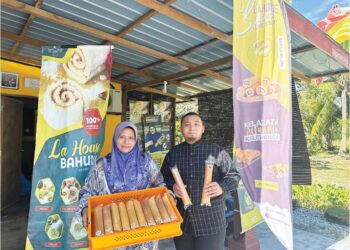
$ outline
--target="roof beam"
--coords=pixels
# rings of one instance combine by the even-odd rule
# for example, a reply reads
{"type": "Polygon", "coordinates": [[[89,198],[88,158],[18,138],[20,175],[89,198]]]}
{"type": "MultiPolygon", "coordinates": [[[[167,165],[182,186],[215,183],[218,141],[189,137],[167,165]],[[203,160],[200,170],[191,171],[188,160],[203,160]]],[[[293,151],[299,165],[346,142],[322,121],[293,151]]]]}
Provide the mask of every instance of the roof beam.
{"type": "MultiPolygon", "coordinates": [[[[153,74],[146,71],[140,70],[126,65],[114,62],[113,62],[112,66],[113,66],[122,70],[132,73],[136,75],[142,76],[148,78],[155,78],[155,76],[153,74]]],[[[119,78],[114,78],[117,79],[119,78]]]]}
{"type": "MultiPolygon", "coordinates": [[[[180,57],[189,53],[195,50],[210,44],[218,40],[216,38],[212,38],[214,39],[211,39],[195,46],[181,52],[173,56],[176,57],[180,57]]],[[[138,69],[140,69],[141,70],[158,65],[165,62],[166,61],[162,59],[144,66],[138,69]]],[[[128,73],[123,73],[117,77],[117,79],[121,79],[130,74],[128,73]]]]}
{"type": "Polygon", "coordinates": [[[345,73],[349,73],[349,69],[340,69],[342,70],[332,71],[326,72],[322,74],[314,75],[310,76],[310,78],[315,78],[327,76],[331,76],[340,74],[345,73]]]}
{"type": "Polygon", "coordinates": [[[17,42],[22,42],[30,45],[39,47],[47,45],[47,43],[43,42],[43,41],[31,38],[30,38],[23,36],[17,35],[15,34],[2,29],[1,32],[1,36],[2,36],[11,40],[13,40],[17,42]]]}
{"type": "Polygon", "coordinates": [[[177,85],[176,86],[185,88],[194,90],[194,91],[202,93],[204,92],[208,92],[208,90],[195,86],[194,86],[191,84],[186,83],[178,81],[170,81],[169,83],[173,85],[177,85]]]}
{"type": "MultiPolygon", "coordinates": [[[[201,77],[203,77],[203,74],[198,74],[196,75],[191,76],[184,78],[178,80],[182,82],[194,79],[201,77]]],[[[226,67],[219,70],[215,70],[216,73],[217,71],[217,73],[229,70],[232,70],[232,66],[228,67],[226,67]]]]}
{"type": "Polygon", "coordinates": [[[298,71],[294,69],[292,71],[292,75],[297,78],[308,83],[311,83],[311,79],[305,76],[301,73],[298,71]]]}
{"type": "Polygon", "coordinates": [[[15,61],[31,65],[38,66],[40,67],[41,63],[40,61],[30,58],[29,58],[14,54],[11,54],[1,51],[1,58],[7,59],[13,61],[15,61]]]}
{"type": "MultiPolygon", "coordinates": [[[[21,37],[19,38],[23,38],[25,34],[28,30],[34,18],[34,15],[31,14],[28,18],[26,23],[23,28],[19,36],[21,37]]],[[[14,54],[14,53],[20,44],[20,41],[17,41],[12,47],[10,51],[10,54],[14,54]]],[[[37,0],[35,4],[34,8],[36,8],[40,9],[44,0],[37,0]]]]}
{"type": "Polygon", "coordinates": [[[164,15],[165,15],[173,19],[199,31],[209,36],[214,37],[228,44],[232,45],[233,43],[232,37],[228,35],[223,32],[218,30],[215,28],[208,26],[208,24],[202,22],[183,13],[156,0],[137,0],[138,3],[143,5],[151,9],[153,9],[164,15]]]}
{"type": "Polygon", "coordinates": [[[186,101],[191,101],[191,99],[183,96],[173,94],[169,93],[165,93],[160,90],[154,88],[148,87],[144,87],[139,90],[142,90],[148,92],[154,93],[157,94],[171,97],[176,99],[180,99],[186,101]]]}
{"type": "MultiPolygon", "coordinates": [[[[154,49],[149,48],[127,40],[97,29],[91,27],[51,13],[40,9],[35,8],[27,4],[22,3],[17,1],[7,0],[2,0],[1,3],[2,4],[20,11],[31,14],[38,17],[51,21],[55,23],[69,27],[90,35],[117,43],[131,49],[133,49],[141,52],[147,54],[170,61],[189,68],[193,67],[197,65],[175,57],[166,54],[158,51],[154,49]]],[[[214,78],[230,84],[230,79],[210,70],[203,70],[203,74],[214,78]]]]}
{"type": "MultiPolygon", "coordinates": [[[[25,57],[20,56],[13,54],[12,55],[8,53],[1,51],[1,58],[20,62],[32,65],[39,66],[40,68],[41,64],[41,61],[25,57]]],[[[160,90],[148,87],[144,87],[139,90],[141,90],[152,93],[155,93],[166,96],[179,99],[186,101],[191,101],[190,99],[182,96],[169,93],[164,93],[161,91],[160,90]]],[[[111,81],[114,81],[121,84],[125,86],[132,86],[136,84],[134,84],[128,83],[124,81],[122,81],[115,79],[111,79],[111,81]]]]}
{"type": "MultiPolygon", "coordinates": [[[[24,35],[21,39],[21,37],[10,32],[4,31],[6,30],[1,30],[1,32],[3,36],[15,41],[22,41],[22,42],[30,44],[34,46],[44,46],[47,44],[46,43],[40,40],[25,37],[24,35]]],[[[149,72],[137,69],[134,68],[126,65],[114,62],[112,66],[128,72],[148,78],[155,79],[155,78],[159,78],[159,76],[149,72]]],[[[175,82],[177,81],[168,82],[171,84],[176,85],[180,85],[182,84],[175,82]]],[[[192,86],[183,84],[182,87],[192,88],[193,90],[192,86]]],[[[17,60],[19,59],[20,58],[17,54],[16,56],[17,60]]],[[[115,78],[116,81],[121,81],[117,78],[115,78]]],[[[12,60],[16,60],[16,59],[9,59],[12,60]]],[[[5,54],[8,56],[7,52],[5,54]]],[[[28,63],[30,62],[25,62],[28,63]]]]}
{"type": "Polygon", "coordinates": [[[314,25],[308,20],[300,14],[296,12],[293,8],[286,4],[286,10],[289,23],[290,29],[299,36],[303,37],[304,40],[306,40],[322,51],[341,64],[348,70],[350,66],[350,54],[339,44],[334,40],[330,38],[327,34],[314,25]]]}
{"type": "MultiPolygon", "coordinates": [[[[138,26],[158,13],[158,12],[154,10],[151,10],[133,22],[122,30],[115,36],[120,37],[121,37],[128,33],[136,27],[138,26]]],[[[176,1],[177,0],[166,0],[164,3],[164,5],[169,5],[176,1]]]]}
{"type": "Polygon", "coordinates": [[[316,47],[310,44],[311,45],[307,45],[299,48],[292,49],[292,55],[294,55],[305,52],[309,52],[308,51],[316,49],[316,47]]]}
{"type": "Polygon", "coordinates": [[[198,72],[224,64],[231,62],[232,62],[232,56],[227,56],[229,57],[222,58],[212,62],[204,64],[179,72],[169,75],[158,78],[144,83],[138,84],[134,87],[129,88],[126,90],[132,90],[137,89],[142,87],[151,86],[163,81],[169,81],[186,75],[191,74],[198,72]]]}
{"type": "MultiPolygon", "coordinates": [[[[138,91],[142,91],[146,92],[153,93],[165,96],[171,97],[176,99],[180,99],[186,101],[190,101],[192,100],[186,97],[174,94],[169,93],[165,93],[160,90],[154,88],[148,87],[144,87],[139,89],[138,90],[138,91]]],[[[122,80],[119,80],[114,78],[110,80],[121,84],[126,87],[131,86],[135,86],[136,84],[122,80]]]]}

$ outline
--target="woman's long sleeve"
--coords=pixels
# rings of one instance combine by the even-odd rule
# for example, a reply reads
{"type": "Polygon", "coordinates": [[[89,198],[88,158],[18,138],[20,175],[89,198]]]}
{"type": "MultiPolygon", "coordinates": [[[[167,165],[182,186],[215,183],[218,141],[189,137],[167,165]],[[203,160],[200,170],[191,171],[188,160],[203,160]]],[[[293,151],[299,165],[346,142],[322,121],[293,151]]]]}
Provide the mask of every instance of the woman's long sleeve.
{"type": "Polygon", "coordinates": [[[106,186],[102,163],[102,159],[97,162],[95,166],[93,166],[89,172],[88,176],[86,177],[84,185],[79,192],[79,202],[77,214],[81,215],[83,210],[87,207],[88,203],[88,197],[96,195],[106,194],[108,193],[108,189],[106,186]]]}

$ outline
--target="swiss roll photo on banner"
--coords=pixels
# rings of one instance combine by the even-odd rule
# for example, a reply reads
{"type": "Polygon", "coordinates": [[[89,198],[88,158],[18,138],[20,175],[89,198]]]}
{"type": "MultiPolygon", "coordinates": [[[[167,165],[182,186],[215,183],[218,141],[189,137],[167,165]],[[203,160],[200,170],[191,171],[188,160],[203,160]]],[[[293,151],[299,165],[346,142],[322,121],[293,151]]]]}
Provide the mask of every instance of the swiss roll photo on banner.
{"type": "Polygon", "coordinates": [[[29,216],[26,245],[26,249],[41,249],[48,248],[67,249],[84,248],[88,247],[87,233],[80,220],[75,214],[77,210],[79,189],[84,185],[85,178],[99,156],[104,142],[105,120],[108,104],[109,90],[112,59],[112,46],[78,46],[74,48],[66,48],[58,46],[50,46],[42,48],[42,59],[38,107],[36,142],[29,216]]]}
{"type": "Polygon", "coordinates": [[[254,1],[234,0],[233,41],[233,89],[234,123],[237,167],[240,172],[244,186],[270,229],[287,249],[293,249],[293,235],[291,189],[291,154],[292,150],[291,111],[291,70],[290,47],[290,33],[285,10],[284,1],[272,0],[258,0],[254,1]]]}

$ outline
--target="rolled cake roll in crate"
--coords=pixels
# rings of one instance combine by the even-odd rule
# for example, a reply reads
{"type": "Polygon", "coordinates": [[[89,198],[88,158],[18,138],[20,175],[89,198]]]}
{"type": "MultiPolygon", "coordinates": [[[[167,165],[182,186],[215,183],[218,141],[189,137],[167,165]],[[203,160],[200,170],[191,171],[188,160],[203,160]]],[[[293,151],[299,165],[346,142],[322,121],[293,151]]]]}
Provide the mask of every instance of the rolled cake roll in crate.
{"type": "Polygon", "coordinates": [[[180,226],[183,220],[178,210],[173,199],[169,193],[166,187],[157,187],[148,189],[105,195],[89,197],[88,206],[88,227],[89,245],[90,249],[106,249],[132,245],[145,242],[175,237],[182,234],[180,226]],[[101,236],[96,236],[95,232],[97,227],[101,227],[95,220],[102,221],[102,229],[104,232],[103,217],[103,208],[107,205],[110,210],[111,220],[114,232],[110,234],[105,234],[101,236]],[[156,224],[150,205],[150,203],[157,208],[160,219],[162,216],[157,206],[161,206],[168,215],[168,223],[164,223],[161,219],[162,224],[156,224]],[[127,221],[130,227],[134,220],[138,222],[139,227],[134,229],[123,228],[123,220],[127,221]],[[134,218],[130,220],[128,210],[133,210],[134,218]],[[95,218],[96,209],[100,211],[101,217],[95,218]],[[115,223],[118,219],[116,210],[119,214],[119,226],[115,223]],[[156,204],[160,202],[162,201],[161,205],[156,204]],[[169,204],[163,200],[168,200],[169,204]],[[144,222],[139,222],[144,220],[144,222]]]}

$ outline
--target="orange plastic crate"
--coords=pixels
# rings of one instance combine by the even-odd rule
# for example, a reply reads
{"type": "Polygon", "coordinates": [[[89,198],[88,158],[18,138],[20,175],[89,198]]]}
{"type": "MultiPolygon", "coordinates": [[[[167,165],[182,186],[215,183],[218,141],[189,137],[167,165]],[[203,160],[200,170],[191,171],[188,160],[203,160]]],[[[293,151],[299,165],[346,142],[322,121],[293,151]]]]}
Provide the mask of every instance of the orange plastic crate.
{"type": "Polygon", "coordinates": [[[126,246],[156,240],[170,238],[181,235],[182,233],[180,226],[183,220],[173,200],[166,187],[156,187],[158,188],[153,188],[113,194],[89,197],[88,204],[88,226],[89,248],[92,249],[108,249],[116,247],[126,246]],[[92,236],[94,231],[94,225],[92,224],[93,218],[93,211],[95,207],[101,204],[105,205],[110,203],[113,201],[121,201],[125,202],[132,198],[140,200],[147,197],[150,197],[159,194],[166,194],[168,197],[178,219],[177,221],[171,222],[164,224],[136,229],[129,231],[117,232],[112,234],[101,236],[92,236]]]}

